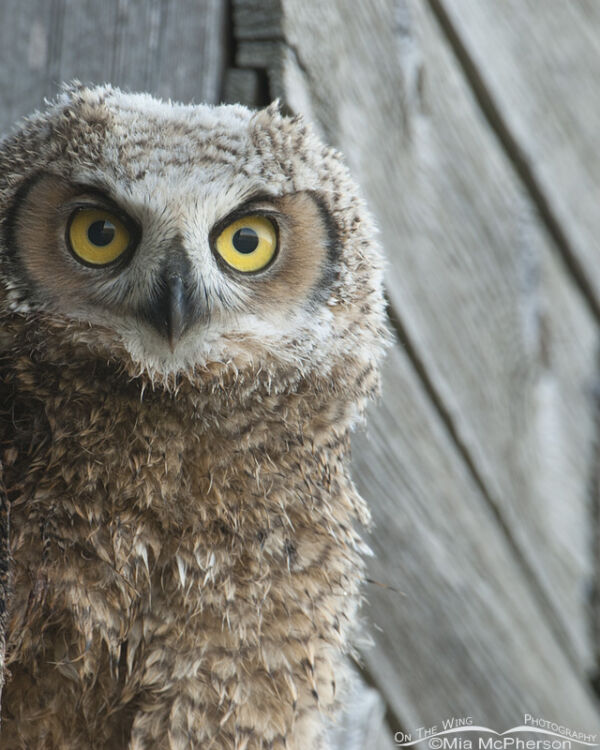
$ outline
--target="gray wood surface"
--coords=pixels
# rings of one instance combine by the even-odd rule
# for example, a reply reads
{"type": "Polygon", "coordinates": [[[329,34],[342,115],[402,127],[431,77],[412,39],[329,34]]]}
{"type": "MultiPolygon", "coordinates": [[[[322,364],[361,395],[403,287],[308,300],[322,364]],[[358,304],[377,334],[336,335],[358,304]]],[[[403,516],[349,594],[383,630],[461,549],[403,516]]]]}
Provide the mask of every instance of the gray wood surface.
{"type": "Polygon", "coordinates": [[[395,316],[452,439],[476,477],[485,501],[496,515],[538,603],[552,622],[569,656],[583,673],[595,667],[590,635],[589,596],[592,574],[589,486],[594,462],[593,388],[596,381],[597,328],[512,167],[483,118],[427,3],[353,2],[353,15],[341,0],[320,6],[285,0],[284,33],[293,55],[287,58],[283,79],[295,82],[288,98],[292,108],[304,111],[303,101],[309,99],[309,110],[327,136],[344,151],[379,220],[390,265],[388,288],[395,316]]]}
{"type": "Polygon", "coordinates": [[[591,733],[598,726],[599,716],[593,695],[569,660],[532,595],[530,587],[503,534],[457,450],[448,442],[445,430],[406,353],[398,346],[391,352],[385,368],[384,403],[370,414],[368,435],[359,435],[354,442],[355,475],[360,492],[371,499],[375,526],[369,542],[374,552],[370,572],[373,582],[366,592],[365,620],[377,645],[364,653],[371,674],[399,722],[391,731],[441,723],[442,718],[467,715],[476,723],[502,731],[522,722],[524,712],[553,719],[591,733]]]}
{"type": "MultiPolygon", "coordinates": [[[[358,442],[357,479],[380,521],[375,536],[374,577],[401,587],[403,598],[375,586],[369,613],[375,613],[377,647],[366,656],[373,677],[402,723],[434,722],[448,712],[464,711],[501,728],[534,709],[593,727],[599,719],[588,678],[596,669],[596,649],[592,639],[591,591],[594,585],[592,481],[595,470],[595,391],[598,379],[598,329],[586,291],[546,216],[539,216],[540,202],[505,145],[500,143],[455,55],[449,38],[426,0],[317,3],[283,0],[282,30],[265,38],[258,20],[238,30],[238,64],[265,68],[271,76],[273,92],[310,119],[328,140],[342,149],[377,215],[389,260],[388,288],[401,344],[406,347],[414,372],[425,393],[416,412],[406,362],[388,365],[384,410],[373,419],[373,442],[358,442]]],[[[549,107],[560,120],[561,97],[556,91],[549,107]]],[[[460,16],[465,25],[473,4],[462,3],[460,16]]],[[[579,26],[562,27],[575,41],[579,26]]],[[[570,180],[577,180],[577,164],[571,160],[570,180]]],[[[528,58],[510,60],[516,70],[528,58]]],[[[566,165],[574,154],[561,154],[566,165]]]]}
{"type": "Polygon", "coordinates": [[[225,3],[220,0],[89,0],[3,0],[0,9],[0,133],[4,132],[20,117],[41,106],[44,98],[54,96],[62,82],[77,79],[85,83],[111,83],[127,90],[148,90],[160,96],[177,100],[216,102],[220,99],[227,56],[225,3]]]}
{"type": "Polygon", "coordinates": [[[597,147],[600,118],[598,83],[600,63],[600,5],[597,1],[533,0],[430,0],[457,46],[473,80],[490,113],[494,126],[508,143],[508,148],[538,195],[538,202],[554,221],[565,251],[578,271],[583,284],[593,296],[596,310],[600,311],[600,266],[598,259],[600,172],[600,153],[597,147]]]}
{"type": "Polygon", "coordinates": [[[385,725],[384,720],[386,706],[378,691],[364,684],[359,675],[356,675],[356,685],[352,694],[346,699],[343,711],[329,731],[328,738],[332,750],[391,750],[394,746],[389,730],[385,725]]]}

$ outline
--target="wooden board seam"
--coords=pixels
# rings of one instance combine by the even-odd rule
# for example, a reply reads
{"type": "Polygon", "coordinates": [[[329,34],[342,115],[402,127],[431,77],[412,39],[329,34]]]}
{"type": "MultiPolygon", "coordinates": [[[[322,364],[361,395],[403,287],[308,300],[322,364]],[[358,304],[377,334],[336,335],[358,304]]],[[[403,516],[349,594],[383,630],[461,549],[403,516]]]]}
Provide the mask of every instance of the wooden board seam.
{"type": "Polygon", "coordinates": [[[596,297],[592,287],[552,207],[532,169],[529,162],[516,138],[511,131],[491,93],[445,8],[443,0],[426,0],[452,50],[479,107],[488,124],[514,168],[537,210],[541,219],[559,252],[568,273],[574,281],[583,299],[596,321],[600,322],[600,302],[596,297]]]}
{"type": "Polygon", "coordinates": [[[572,666],[577,670],[578,660],[567,635],[556,614],[554,608],[539,583],[535,573],[521,551],[518,544],[514,539],[498,505],[488,488],[471,454],[433,382],[396,310],[388,299],[388,317],[398,342],[405,352],[426,395],[447,433],[450,441],[465,466],[488,508],[493,515],[538,605],[546,618],[553,633],[572,666]]]}
{"type": "MultiPolygon", "coordinates": [[[[577,671],[578,662],[577,656],[551,602],[538,581],[534,571],[514,539],[501,511],[499,504],[494,498],[458,429],[451,414],[429,375],[416,347],[411,340],[398,312],[388,300],[388,307],[391,324],[400,346],[404,349],[427,397],[434,408],[449,438],[479,491],[485,504],[496,520],[508,545],[528,584],[531,592],[549,624],[566,657],[577,671]]],[[[254,51],[264,45],[264,68],[270,76],[273,72],[269,52],[274,43],[289,51],[310,85],[312,77],[295,46],[286,39],[273,37],[256,39],[240,39],[240,44],[251,44],[254,51]]],[[[587,296],[577,284],[588,308],[593,304],[593,295],[587,296]]],[[[503,144],[503,150],[510,164],[514,165],[514,160],[503,144]]],[[[442,31],[454,53],[457,53],[443,26],[442,31]]],[[[461,69],[470,87],[473,85],[459,60],[461,69]]],[[[593,311],[595,319],[600,319],[600,307],[593,311]]],[[[427,0],[427,2],[437,4],[439,0],[427,0]]],[[[490,124],[494,133],[499,137],[491,122],[490,124]]],[[[534,205],[538,205],[533,197],[534,205]]],[[[434,16],[438,17],[433,8],[434,16]]]]}

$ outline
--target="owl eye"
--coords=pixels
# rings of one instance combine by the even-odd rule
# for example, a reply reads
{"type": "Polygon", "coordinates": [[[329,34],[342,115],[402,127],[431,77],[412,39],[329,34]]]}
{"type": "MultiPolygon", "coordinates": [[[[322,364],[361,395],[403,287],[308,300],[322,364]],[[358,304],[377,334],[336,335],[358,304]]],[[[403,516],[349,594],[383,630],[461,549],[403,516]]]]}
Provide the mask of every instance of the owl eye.
{"type": "Polygon", "coordinates": [[[69,248],[74,256],[85,265],[94,266],[105,266],[117,260],[131,245],[131,234],[121,220],[108,210],[92,208],[82,208],[75,211],[70,218],[67,229],[67,241],[69,248]]]}
{"type": "Polygon", "coordinates": [[[277,250],[277,232],[274,224],[264,216],[256,215],[248,215],[237,220],[228,225],[219,235],[216,240],[216,249],[219,254],[230,266],[239,271],[246,273],[254,272],[264,269],[273,259],[277,250]]]}

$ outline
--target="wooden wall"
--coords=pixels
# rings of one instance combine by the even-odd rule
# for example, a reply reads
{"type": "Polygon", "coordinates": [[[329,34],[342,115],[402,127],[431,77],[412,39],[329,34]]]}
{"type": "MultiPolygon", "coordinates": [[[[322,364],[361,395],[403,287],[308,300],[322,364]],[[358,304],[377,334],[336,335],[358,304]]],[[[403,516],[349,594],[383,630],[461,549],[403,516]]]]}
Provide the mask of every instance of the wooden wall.
{"type": "Polygon", "coordinates": [[[439,723],[444,717],[465,715],[500,732],[522,721],[525,712],[593,731],[598,725],[596,589],[598,376],[598,323],[600,307],[600,171],[595,143],[600,124],[600,4],[588,2],[516,0],[328,0],[235,0],[233,14],[237,67],[267,72],[271,93],[308,117],[329,141],[343,150],[377,217],[388,258],[388,295],[397,341],[385,367],[383,404],[372,412],[367,436],[356,436],[354,461],[356,479],[374,511],[372,579],[387,586],[371,584],[365,612],[376,646],[364,652],[365,675],[383,694],[391,731],[439,723]]]}
{"type": "Polygon", "coordinates": [[[256,0],[4,0],[0,8],[0,130],[37,106],[65,80],[104,82],[182,100],[239,101],[258,107],[278,95],[290,110],[303,113],[331,143],[342,149],[376,216],[387,255],[390,315],[397,338],[385,366],[383,402],[372,411],[367,435],[357,435],[354,446],[355,478],[374,511],[372,579],[363,616],[376,645],[363,653],[362,675],[382,696],[366,689],[349,714],[367,716],[352,747],[391,747],[393,733],[464,714],[501,732],[521,722],[526,711],[593,734],[600,724],[597,693],[598,639],[598,486],[600,259],[597,248],[600,229],[600,3],[592,0],[256,0]],[[384,709],[387,725],[374,741],[384,709]]]}

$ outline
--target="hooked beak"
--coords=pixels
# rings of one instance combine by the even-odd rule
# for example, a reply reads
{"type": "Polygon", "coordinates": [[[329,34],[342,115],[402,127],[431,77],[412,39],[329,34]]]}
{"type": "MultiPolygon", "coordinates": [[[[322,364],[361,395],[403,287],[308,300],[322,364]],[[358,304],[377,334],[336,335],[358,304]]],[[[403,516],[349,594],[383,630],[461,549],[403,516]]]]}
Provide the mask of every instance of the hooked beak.
{"type": "Polygon", "coordinates": [[[172,275],[167,277],[165,287],[165,291],[159,304],[161,305],[161,312],[164,317],[166,333],[172,352],[186,328],[189,311],[184,290],[183,279],[178,275],[172,275]]]}
{"type": "Polygon", "coordinates": [[[175,350],[177,343],[185,332],[199,317],[199,307],[184,280],[189,275],[180,263],[175,263],[173,267],[167,267],[162,273],[154,299],[144,311],[144,318],[163,336],[168,340],[171,351],[175,350]]]}

